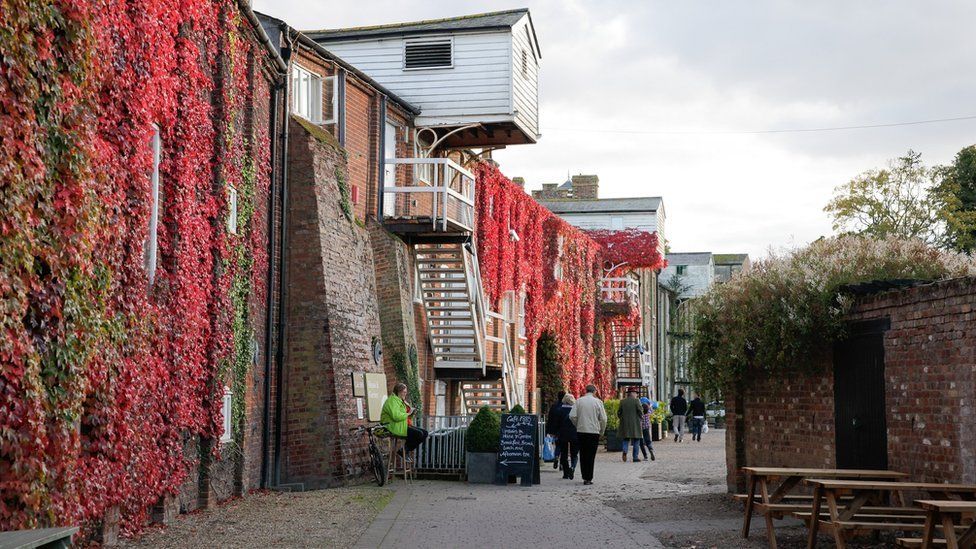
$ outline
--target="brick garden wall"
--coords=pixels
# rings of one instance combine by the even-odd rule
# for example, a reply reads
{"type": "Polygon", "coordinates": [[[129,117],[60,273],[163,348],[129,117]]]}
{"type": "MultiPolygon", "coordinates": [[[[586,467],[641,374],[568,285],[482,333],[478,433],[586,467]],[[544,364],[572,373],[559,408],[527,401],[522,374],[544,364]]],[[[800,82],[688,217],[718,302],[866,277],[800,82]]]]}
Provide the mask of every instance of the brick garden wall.
{"type": "Polygon", "coordinates": [[[380,338],[380,323],[374,283],[374,263],[367,230],[344,216],[340,207],[336,170],[345,171],[342,152],[332,135],[318,128],[311,129],[293,119],[290,123],[288,233],[287,269],[289,274],[288,296],[285,305],[288,325],[285,335],[285,353],[283,391],[281,484],[299,484],[304,490],[333,486],[361,476],[365,470],[364,438],[347,433],[349,429],[361,423],[357,416],[356,399],[352,397],[351,373],[366,371],[379,372],[383,369],[373,363],[371,352],[372,338],[380,338]]]}
{"type": "MultiPolygon", "coordinates": [[[[909,473],[915,481],[976,483],[976,410],[976,279],[963,278],[860,298],[849,318],[854,321],[890,318],[890,328],[884,335],[888,450],[889,468],[909,473]]],[[[728,484],[731,491],[745,489],[737,468],[744,466],[833,466],[835,455],[832,367],[827,366],[821,374],[784,376],[753,381],[726,399],[728,484]]]]}

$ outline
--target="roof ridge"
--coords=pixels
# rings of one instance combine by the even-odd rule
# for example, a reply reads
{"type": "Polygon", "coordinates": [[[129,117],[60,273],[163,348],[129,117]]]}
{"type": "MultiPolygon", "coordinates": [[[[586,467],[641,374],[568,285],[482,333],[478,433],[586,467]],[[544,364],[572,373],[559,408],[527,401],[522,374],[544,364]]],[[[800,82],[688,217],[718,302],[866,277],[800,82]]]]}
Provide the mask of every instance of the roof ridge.
{"type": "Polygon", "coordinates": [[[489,16],[494,16],[512,13],[523,12],[528,13],[529,8],[514,8],[514,9],[489,12],[434,19],[421,20],[415,21],[350,27],[309,30],[300,31],[309,35],[320,33],[354,32],[359,31],[386,29],[393,29],[416,25],[421,25],[457,21],[489,16]]]}

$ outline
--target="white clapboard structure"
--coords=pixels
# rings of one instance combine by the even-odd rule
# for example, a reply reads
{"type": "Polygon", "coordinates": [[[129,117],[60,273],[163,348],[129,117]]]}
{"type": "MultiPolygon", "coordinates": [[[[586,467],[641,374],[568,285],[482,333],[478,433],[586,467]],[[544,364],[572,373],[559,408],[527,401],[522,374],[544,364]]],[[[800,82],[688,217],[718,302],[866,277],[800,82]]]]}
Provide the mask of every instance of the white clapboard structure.
{"type": "Polygon", "coordinates": [[[326,49],[354,66],[420,110],[415,122],[417,128],[429,128],[428,141],[443,139],[442,146],[472,148],[535,143],[539,136],[538,93],[538,73],[541,56],[533,24],[528,8],[441,19],[353,28],[303,31],[307,35],[326,49]]]}

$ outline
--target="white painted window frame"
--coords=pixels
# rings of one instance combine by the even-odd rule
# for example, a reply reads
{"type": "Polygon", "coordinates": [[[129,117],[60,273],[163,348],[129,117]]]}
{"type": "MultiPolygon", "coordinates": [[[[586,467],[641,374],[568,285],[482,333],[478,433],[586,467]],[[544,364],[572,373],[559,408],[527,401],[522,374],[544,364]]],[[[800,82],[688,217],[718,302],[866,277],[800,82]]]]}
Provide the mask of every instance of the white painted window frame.
{"type": "Polygon", "coordinates": [[[220,443],[225,443],[229,442],[233,439],[232,424],[232,415],[233,395],[231,389],[225,385],[222,400],[222,432],[220,438],[220,443]]]}
{"type": "Polygon", "coordinates": [[[144,255],[144,267],[147,273],[148,281],[151,286],[154,281],[158,263],[158,232],[160,212],[160,168],[162,147],[160,130],[157,124],[152,124],[153,134],[150,142],[153,156],[151,176],[150,205],[150,216],[144,255]]]}
{"type": "Polygon", "coordinates": [[[228,208],[227,229],[230,234],[237,235],[238,233],[238,192],[235,187],[228,185],[228,208]]]}
{"type": "Polygon", "coordinates": [[[339,105],[338,80],[337,76],[324,77],[298,64],[293,64],[290,79],[292,94],[290,109],[292,113],[296,114],[316,124],[322,125],[335,123],[338,119],[339,105]],[[324,118],[322,109],[324,98],[323,92],[327,88],[331,88],[332,94],[331,111],[328,118],[324,118]]]}

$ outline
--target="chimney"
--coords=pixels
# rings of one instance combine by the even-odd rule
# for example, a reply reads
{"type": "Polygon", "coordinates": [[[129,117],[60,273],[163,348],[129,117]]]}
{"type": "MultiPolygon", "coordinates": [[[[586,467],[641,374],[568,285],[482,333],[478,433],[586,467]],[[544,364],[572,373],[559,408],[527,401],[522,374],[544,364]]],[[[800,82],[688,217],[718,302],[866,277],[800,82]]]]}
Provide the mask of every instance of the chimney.
{"type": "Polygon", "coordinates": [[[598,194],[599,180],[597,175],[581,175],[572,175],[573,198],[580,200],[598,199],[598,194]]]}
{"type": "Polygon", "coordinates": [[[517,176],[512,178],[512,182],[520,187],[524,190],[525,186],[525,182],[526,183],[524,178],[519,176],[517,176]]]}

